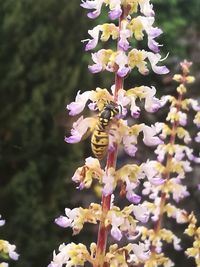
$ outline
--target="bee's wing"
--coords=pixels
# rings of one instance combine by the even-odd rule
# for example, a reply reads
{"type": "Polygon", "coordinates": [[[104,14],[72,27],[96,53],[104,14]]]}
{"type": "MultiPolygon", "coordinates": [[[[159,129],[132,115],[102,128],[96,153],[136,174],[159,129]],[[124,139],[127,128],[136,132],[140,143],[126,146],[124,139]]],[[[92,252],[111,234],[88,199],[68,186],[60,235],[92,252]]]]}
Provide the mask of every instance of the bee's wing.
{"type": "Polygon", "coordinates": [[[91,124],[88,128],[86,132],[82,137],[82,140],[84,140],[88,138],[93,132],[98,121],[98,118],[95,118],[91,123],[91,124]]]}

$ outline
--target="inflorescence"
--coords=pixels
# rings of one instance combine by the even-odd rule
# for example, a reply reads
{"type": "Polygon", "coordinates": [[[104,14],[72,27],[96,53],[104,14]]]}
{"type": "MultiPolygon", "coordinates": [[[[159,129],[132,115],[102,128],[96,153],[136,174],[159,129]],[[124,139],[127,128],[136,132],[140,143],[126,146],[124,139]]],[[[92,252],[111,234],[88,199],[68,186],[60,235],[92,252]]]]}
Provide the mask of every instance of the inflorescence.
{"type": "MultiPolygon", "coordinates": [[[[95,49],[99,41],[108,42],[110,38],[116,42],[116,49],[102,49],[92,54],[93,64],[89,65],[90,72],[95,73],[106,71],[114,73],[116,82],[108,89],[98,87],[92,91],[78,92],[75,101],[66,106],[70,115],[74,116],[82,113],[86,107],[95,115],[88,117],[81,115],[73,125],[70,136],[64,138],[67,143],[77,143],[92,135],[92,148],[94,156],[87,157],[83,166],[78,167],[72,178],[79,190],[87,189],[93,186],[94,182],[100,184],[102,188],[102,200],[100,204],[92,203],[86,208],[79,207],[72,209],[65,208],[65,214],[55,219],[55,223],[64,228],[71,227],[74,235],[81,231],[85,223],[98,224],[99,228],[97,242],[91,244],[89,249],[83,244],[68,243],[60,245],[58,252],[53,254],[53,259],[48,267],[77,266],[83,266],[87,262],[96,267],[117,267],[140,266],[150,267],[159,266],[174,266],[174,262],[165,255],[163,248],[164,242],[171,243],[177,251],[181,249],[180,239],[170,230],[163,227],[163,217],[175,218],[176,223],[189,225],[185,233],[194,237],[193,248],[188,249],[186,253],[189,257],[194,257],[198,267],[199,263],[199,229],[196,225],[196,220],[193,214],[176,206],[178,202],[189,195],[187,188],[183,183],[186,173],[192,171],[191,162],[199,163],[200,159],[189,146],[192,138],[186,128],[187,122],[187,113],[191,107],[196,113],[194,122],[199,128],[200,124],[200,107],[197,100],[186,98],[187,90],[186,86],[195,80],[189,73],[190,63],[185,60],[182,64],[182,74],[175,75],[174,80],[179,83],[176,96],[163,96],[159,100],[156,96],[156,88],[141,85],[133,88],[124,89],[124,80],[134,68],[141,74],[146,76],[149,72],[149,66],[156,74],[167,74],[169,71],[166,66],[161,66],[160,44],[155,40],[163,31],[153,26],[155,13],[149,0],[82,0],[81,6],[88,10],[88,17],[95,20],[100,14],[104,5],[108,10],[108,17],[112,22],[99,25],[88,31],[90,38],[84,41],[86,52],[95,49]],[[135,164],[126,164],[120,168],[116,168],[117,156],[119,147],[123,147],[125,153],[134,158],[137,151],[138,137],[142,135],[145,146],[156,147],[155,152],[157,159],[135,164]],[[139,118],[141,110],[137,100],[143,100],[145,110],[151,113],[155,112],[166,104],[171,105],[165,123],[158,122],[153,125],[139,124],[135,123],[135,119],[139,118]],[[122,209],[116,205],[114,196],[116,187],[120,189],[120,196],[125,196],[130,203],[122,209]],[[107,247],[107,238],[110,234],[116,241],[120,241],[125,236],[129,242],[121,248],[118,244],[113,244],[107,247]],[[147,50],[140,50],[132,47],[133,40],[142,41],[144,37],[147,38],[147,50]],[[143,186],[142,195],[136,193],[137,188],[143,186]],[[106,155],[108,159],[104,168],[102,159],[106,155]],[[131,115],[132,119],[127,120],[131,115]]],[[[200,135],[196,134],[195,140],[200,143],[200,135]]]]}

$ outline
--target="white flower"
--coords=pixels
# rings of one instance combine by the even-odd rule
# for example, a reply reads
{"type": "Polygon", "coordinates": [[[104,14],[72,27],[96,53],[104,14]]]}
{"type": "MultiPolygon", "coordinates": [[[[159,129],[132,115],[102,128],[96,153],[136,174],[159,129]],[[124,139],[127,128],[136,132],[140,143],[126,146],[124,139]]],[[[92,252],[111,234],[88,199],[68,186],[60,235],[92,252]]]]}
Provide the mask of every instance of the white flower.
{"type": "Polygon", "coordinates": [[[125,136],[124,134],[123,141],[124,149],[127,154],[132,157],[134,157],[136,152],[137,152],[137,145],[136,147],[137,141],[137,136],[133,135],[130,135],[126,134],[125,136]]]}
{"type": "Polygon", "coordinates": [[[98,159],[90,157],[87,157],[85,161],[85,165],[81,167],[77,168],[72,178],[72,181],[76,182],[74,183],[79,183],[79,185],[77,188],[82,190],[84,188],[89,188],[91,185],[94,178],[101,179],[102,175],[103,177],[103,172],[102,170],[98,159]]]}
{"type": "MultiPolygon", "coordinates": [[[[118,94],[118,98],[117,103],[123,107],[129,104],[130,100],[129,97],[126,96],[126,91],[123,89],[119,89],[118,94]]],[[[111,88],[112,92],[113,91],[115,90],[115,86],[114,84],[111,88]]]]}
{"type": "Polygon", "coordinates": [[[148,223],[147,222],[149,218],[149,212],[146,206],[142,204],[138,204],[140,205],[134,206],[133,210],[134,216],[135,214],[136,219],[144,223],[148,223]]]}
{"type": "Polygon", "coordinates": [[[181,241],[177,236],[173,235],[173,243],[175,250],[178,250],[176,251],[182,250],[181,246],[180,245],[180,241],[181,241]]]}
{"type": "Polygon", "coordinates": [[[158,74],[167,74],[169,71],[167,67],[165,66],[157,66],[157,64],[161,59],[161,55],[159,53],[155,54],[151,52],[146,52],[146,54],[151,64],[153,71],[158,74]]]}
{"type": "Polygon", "coordinates": [[[118,216],[117,217],[115,213],[112,213],[112,223],[111,234],[115,239],[119,241],[120,239],[121,241],[122,235],[122,234],[120,230],[119,231],[119,227],[122,223],[123,225],[124,219],[118,216]]]}
{"type": "Polygon", "coordinates": [[[47,266],[50,267],[62,267],[63,265],[63,264],[67,263],[68,259],[69,261],[69,257],[68,253],[70,248],[70,244],[66,246],[64,243],[59,246],[59,252],[57,255],[54,250],[53,255],[53,261],[47,266]]]}
{"type": "Polygon", "coordinates": [[[16,246],[14,245],[8,244],[8,251],[10,258],[14,260],[18,260],[19,256],[18,252],[17,254],[15,250],[16,248],[16,246]]]}
{"type": "MultiPolygon", "coordinates": [[[[142,190],[142,194],[144,195],[148,195],[149,199],[154,199],[158,197],[160,190],[159,186],[157,186],[161,184],[153,184],[152,182],[146,181],[145,181],[143,185],[144,185],[144,189],[142,190]]],[[[160,180],[158,179],[152,179],[155,180],[159,180],[160,183],[161,178],[160,180]]]]}
{"type": "Polygon", "coordinates": [[[125,77],[128,73],[130,71],[130,67],[128,67],[128,58],[126,54],[124,53],[126,52],[120,51],[119,50],[118,54],[115,59],[115,62],[119,67],[117,71],[117,74],[121,77],[125,77]]]}
{"type": "Polygon", "coordinates": [[[74,116],[82,112],[86,104],[86,103],[90,98],[93,93],[93,91],[87,91],[81,94],[80,95],[80,91],[78,91],[75,101],[76,102],[73,102],[68,105],[67,104],[67,108],[70,112],[69,111],[69,115],[74,116]]]}
{"type": "Polygon", "coordinates": [[[126,198],[132,203],[138,204],[141,200],[141,196],[140,196],[136,194],[135,194],[133,190],[137,187],[137,183],[131,183],[129,179],[127,177],[126,180],[126,198]]]}
{"type": "MultiPolygon", "coordinates": [[[[120,117],[125,117],[127,113],[127,109],[125,107],[130,103],[130,99],[125,95],[126,93],[126,91],[122,89],[119,89],[118,94],[118,98],[117,102],[120,108],[121,108],[120,113],[120,117]]],[[[115,88],[115,86],[113,86],[112,85],[111,90],[115,88]]]]}
{"type": "Polygon", "coordinates": [[[106,65],[105,67],[105,63],[104,65],[102,59],[103,58],[105,51],[106,50],[102,49],[98,51],[98,52],[90,54],[92,55],[92,60],[93,60],[95,64],[91,65],[88,66],[89,70],[93,73],[97,73],[105,69],[106,65]]]}
{"type": "Polygon", "coordinates": [[[143,90],[144,95],[145,93],[145,110],[148,112],[154,112],[158,110],[163,104],[162,105],[162,101],[155,97],[156,91],[155,87],[152,86],[151,88],[146,86],[143,86],[142,88],[143,90]]]}
{"type": "Polygon", "coordinates": [[[154,200],[155,209],[150,213],[152,213],[152,217],[151,218],[154,222],[158,221],[160,213],[160,205],[161,199],[160,197],[156,197],[154,200]]]}
{"type": "Polygon", "coordinates": [[[109,6],[111,11],[109,13],[109,17],[113,20],[114,20],[120,17],[122,13],[121,5],[121,3],[122,5],[121,0],[109,0],[109,6]]]}
{"type": "Polygon", "coordinates": [[[154,5],[150,4],[150,0],[138,0],[138,2],[140,6],[140,10],[145,16],[149,17],[154,16],[155,12],[154,14],[153,6],[154,5]]]}
{"type": "Polygon", "coordinates": [[[87,131],[88,129],[94,125],[94,118],[86,118],[84,119],[82,115],[77,121],[73,123],[73,127],[71,131],[71,136],[69,137],[65,137],[65,141],[68,143],[76,143],[80,142],[83,136],[87,131]]]}
{"type": "Polygon", "coordinates": [[[98,159],[91,157],[89,157],[85,159],[85,164],[87,167],[92,169],[92,168],[96,169],[94,168],[100,168],[100,164],[98,159]]]}
{"type": "Polygon", "coordinates": [[[61,216],[55,219],[55,223],[60,226],[64,228],[71,227],[73,227],[73,223],[76,218],[80,217],[80,210],[79,208],[75,208],[71,210],[72,209],[66,208],[65,207],[65,212],[66,216],[61,216]]]}
{"type": "Polygon", "coordinates": [[[104,2],[104,0],[88,0],[84,1],[82,0],[82,2],[81,6],[86,9],[94,9],[94,11],[90,12],[87,14],[89,18],[94,19],[100,15],[101,9],[104,2]]]}
{"type": "Polygon", "coordinates": [[[189,102],[193,110],[198,112],[199,110],[200,112],[200,106],[197,100],[193,99],[192,100],[190,97],[189,102]]]}
{"type": "Polygon", "coordinates": [[[119,41],[119,47],[125,51],[127,51],[130,46],[129,47],[129,43],[127,39],[131,37],[132,34],[130,30],[128,29],[127,28],[128,22],[125,20],[123,20],[121,24],[120,36],[119,41]]]}
{"type": "Polygon", "coordinates": [[[146,163],[142,164],[142,168],[144,172],[148,179],[148,180],[152,180],[151,179],[158,175],[158,171],[156,170],[156,166],[157,162],[155,161],[149,161],[149,159],[146,163]]]}
{"type": "Polygon", "coordinates": [[[164,263],[164,267],[173,267],[174,265],[174,263],[169,259],[164,263]]]}
{"type": "Polygon", "coordinates": [[[109,168],[105,174],[103,176],[103,185],[104,183],[103,192],[105,196],[111,195],[114,190],[116,186],[116,180],[114,174],[115,171],[114,168],[109,168]]]}
{"type": "Polygon", "coordinates": [[[187,114],[180,111],[178,112],[179,116],[179,121],[180,125],[185,126],[187,123],[187,114]]]}
{"type": "Polygon", "coordinates": [[[133,96],[130,98],[131,102],[130,110],[131,112],[131,116],[135,118],[138,118],[140,114],[140,109],[136,104],[136,97],[133,96]]]}
{"type": "MultiPolygon", "coordinates": [[[[0,219],[0,227],[1,225],[2,227],[5,223],[5,220],[0,219]]],[[[0,218],[2,217],[0,214],[0,218]]]]}
{"type": "Polygon", "coordinates": [[[155,154],[157,154],[157,160],[160,162],[164,162],[162,161],[166,158],[165,157],[166,152],[165,145],[161,145],[163,144],[159,145],[158,146],[155,151],[155,154]]]}
{"type": "Polygon", "coordinates": [[[89,35],[93,38],[89,40],[85,47],[85,49],[86,51],[94,49],[97,46],[98,42],[101,29],[101,26],[99,25],[93,28],[93,29],[88,31],[89,35]]]}
{"type": "Polygon", "coordinates": [[[177,202],[178,202],[184,198],[190,195],[188,191],[187,190],[187,186],[182,185],[180,180],[181,179],[177,177],[175,178],[171,178],[170,180],[172,184],[173,185],[175,185],[172,187],[172,191],[173,199],[177,202]]]}
{"type": "Polygon", "coordinates": [[[142,124],[142,128],[144,136],[143,140],[146,145],[149,146],[155,146],[163,143],[163,141],[157,136],[154,135],[158,134],[161,129],[156,126],[158,125],[151,125],[151,127],[148,126],[144,124],[142,124]]]}
{"type": "Polygon", "coordinates": [[[162,30],[156,27],[155,28],[152,26],[154,22],[154,17],[152,17],[138,16],[137,18],[141,23],[148,36],[148,46],[153,52],[158,53],[159,51],[159,47],[160,45],[153,39],[159,36],[162,32],[162,30]]]}
{"type": "Polygon", "coordinates": [[[183,161],[181,162],[185,172],[191,172],[192,170],[191,163],[190,162],[186,160],[187,161],[183,161]]]}
{"type": "Polygon", "coordinates": [[[139,260],[146,261],[150,258],[150,252],[146,246],[145,245],[145,244],[140,242],[138,246],[138,244],[134,244],[132,245],[132,249],[135,255],[139,260]]]}
{"type": "Polygon", "coordinates": [[[200,143],[200,132],[198,132],[196,138],[195,136],[195,141],[199,143],[200,143]]]}
{"type": "Polygon", "coordinates": [[[177,223],[179,224],[183,224],[188,223],[188,219],[187,212],[184,210],[180,209],[176,209],[176,210],[173,215],[173,218],[175,218],[177,223]]]}

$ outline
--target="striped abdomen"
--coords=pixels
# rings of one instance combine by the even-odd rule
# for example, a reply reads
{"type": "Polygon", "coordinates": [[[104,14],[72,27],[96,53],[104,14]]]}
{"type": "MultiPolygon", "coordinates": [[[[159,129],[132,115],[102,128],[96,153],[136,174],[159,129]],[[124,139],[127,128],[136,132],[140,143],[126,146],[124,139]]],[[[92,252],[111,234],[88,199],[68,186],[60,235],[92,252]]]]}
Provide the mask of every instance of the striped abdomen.
{"type": "Polygon", "coordinates": [[[108,134],[109,126],[113,119],[115,115],[117,115],[119,113],[119,109],[114,102],[110,102],[105,105],[103,110],[100,112],[99,116],[99,120],[95,129],[92,136],[91,141],[91,146],[94,156],[100,160],[102,159],[107,151],[108,146],[109,142],[109,136],[108,134]]]}
{"type": "Polygon", "coordinates": [[[92,151],[95,157],[99,159],[100,161],[103,158],[107,150],[108,146],[109,139],[108,137],[108,133],[99,125],[97,125],[95,130],[94,131],[92,135],[91,141],[91,145],[92,151]]]}

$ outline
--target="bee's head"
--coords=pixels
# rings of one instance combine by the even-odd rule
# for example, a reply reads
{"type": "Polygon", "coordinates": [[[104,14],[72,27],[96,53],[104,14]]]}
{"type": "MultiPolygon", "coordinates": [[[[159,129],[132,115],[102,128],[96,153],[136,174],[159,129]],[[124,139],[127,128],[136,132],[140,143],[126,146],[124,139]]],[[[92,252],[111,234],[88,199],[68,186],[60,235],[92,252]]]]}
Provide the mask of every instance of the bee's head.
{"type": "Polygon", "coordinates": [[[115,102],[109,101],[111,102],[106,103],[104,107],[105,110],[110,110],[115,112],[116,114],[119,113],[119,107],[115,102]]]}

